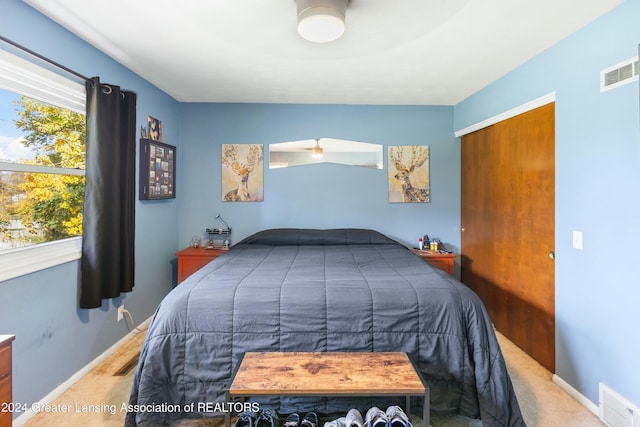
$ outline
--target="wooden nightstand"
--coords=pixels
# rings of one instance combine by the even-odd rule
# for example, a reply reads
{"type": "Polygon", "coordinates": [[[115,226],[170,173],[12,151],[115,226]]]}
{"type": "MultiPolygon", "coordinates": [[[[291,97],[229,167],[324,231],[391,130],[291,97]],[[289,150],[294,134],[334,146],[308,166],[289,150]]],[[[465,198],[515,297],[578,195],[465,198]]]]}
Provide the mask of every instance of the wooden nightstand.
{"type": "Polygon", "coordinates": [[[201,247],[196,248],[192,247],[188,247],[176,253],[178,260],[178,284],[179,284],[192,274],[217,257],[227,252],[227,249],[220,248],[208,249],[201,247]]]}
{"type": "Polygon", "coordinates": [[[12,411],[7,409],[12,402],[12,342],[16,336],[13,335],[0,335],[0,405],[2,405],[0,413],[0,427],[10,427],[12,424],[12,411]]]}
{"type": "Polygon", "coordinates": [[[427,250],[411,249],[412,252],[421,257],[435,267],[448,273],[452,276],[454,273],[454,261],[457,255],[452,253],[440,253],[434,252],[427,250]]]}

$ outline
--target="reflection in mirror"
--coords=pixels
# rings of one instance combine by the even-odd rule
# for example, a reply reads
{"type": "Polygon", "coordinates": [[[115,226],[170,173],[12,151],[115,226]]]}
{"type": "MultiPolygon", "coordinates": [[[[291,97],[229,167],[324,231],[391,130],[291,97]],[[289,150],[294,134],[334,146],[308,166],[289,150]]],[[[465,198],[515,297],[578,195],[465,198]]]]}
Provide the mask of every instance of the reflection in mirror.
{"type": "Polygon", "coordinates": [[[324,162],[383,169],[383,145],[328,138],[319,138],[306,140],[269,144],[269,169],[320,163],[324,162]]]}

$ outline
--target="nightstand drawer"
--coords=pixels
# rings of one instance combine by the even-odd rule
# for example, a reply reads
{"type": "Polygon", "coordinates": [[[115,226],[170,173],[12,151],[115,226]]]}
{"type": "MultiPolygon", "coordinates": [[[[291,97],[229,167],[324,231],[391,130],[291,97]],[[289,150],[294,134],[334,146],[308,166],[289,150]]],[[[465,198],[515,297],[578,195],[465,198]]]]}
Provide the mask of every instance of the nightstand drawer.
{"type": "Polygon", "coordinates": [[[180,276],[182,281],[187,277],[191,275],[214,259],[215,258],[185,258],[180,261],[181,272],[180,276]]]}
{"type": "Polygon", "coordinates": [[[227,250],[218,248],[208,249],[202,247],[194,248],[190,247],[180,251],[176,254],[178,257],[178,275],[177,282],[179,284],[189,276],[219,256],[227,252],[227,250]]]}
{"type": "Polygon", "coordinates": [[[0,380],[11,375],[11,345],[0,348],[0,380]]]}
{"type": "Polygon", "coordinates": [[[427,250],[411,249],[412,252],[422,258],[433,266],[452,275],[454,274],[454,261],[457,255],[450,253],[444,253],[434,252],[427,250]]]}
{"type": "Polygon", "coordinates": [[[10,427],[12,424],[12,412],[7,411],[7,407],[5,404],[12,402],[12,341],[16,338],[12,335],[0,335],[0,407],[6,411],[0,413],[0,427],[10,427]]]}
{"type": "Polygon", "coordinates": [[[0,403],[11,403],[11,391],[12,379],[10,375],[7,376],[0,379],[0,403]]]}

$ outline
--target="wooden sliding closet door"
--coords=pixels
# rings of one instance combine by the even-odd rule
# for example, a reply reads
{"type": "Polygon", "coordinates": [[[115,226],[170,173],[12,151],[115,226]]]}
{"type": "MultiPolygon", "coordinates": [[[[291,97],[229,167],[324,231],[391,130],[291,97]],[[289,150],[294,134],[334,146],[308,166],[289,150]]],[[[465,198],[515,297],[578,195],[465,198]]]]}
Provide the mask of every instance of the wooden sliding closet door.
{"type": "Polygon", "coordinates": [[[492,320],[498,330],[549,370],[555,373],[555,309],[554,286],[554,237],[555,139],[554,104],[549,104],[462,137],[462,209],[461,214],[462,228],[461,239],[462,253],[461,280],[477,292],[487,307],[492,320]]]}

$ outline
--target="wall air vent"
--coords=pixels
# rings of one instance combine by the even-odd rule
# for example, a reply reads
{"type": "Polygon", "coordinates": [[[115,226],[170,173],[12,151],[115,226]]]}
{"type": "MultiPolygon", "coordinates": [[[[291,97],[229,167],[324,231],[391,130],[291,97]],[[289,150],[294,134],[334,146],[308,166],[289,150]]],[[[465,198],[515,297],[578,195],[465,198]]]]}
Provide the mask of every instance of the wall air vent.
{"type": "Polygon", "coordinates": [[[640,427],[640,409],[619,394],[603,383],[599,383],[600,405],[599,415],[601,420],[611,427],[640,427]]]}
{"type": "Polygon", "coordinates": [[[639,72],[639,60],[637,56],[621,63],[608,68],[600,72],[600,91],[604,92],[638,80],[639,72]]]}

